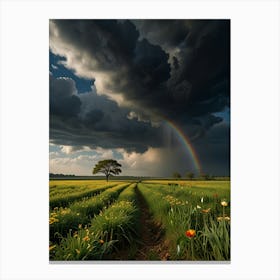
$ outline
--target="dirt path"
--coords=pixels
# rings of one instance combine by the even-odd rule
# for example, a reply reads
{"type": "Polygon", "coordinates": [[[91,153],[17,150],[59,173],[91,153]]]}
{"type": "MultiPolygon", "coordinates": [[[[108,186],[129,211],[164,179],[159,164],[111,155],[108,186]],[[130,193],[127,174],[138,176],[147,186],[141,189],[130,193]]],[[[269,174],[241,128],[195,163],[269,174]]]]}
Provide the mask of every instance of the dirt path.
{"type": "Polygon", "coordinates": [[[169,260],[169,254],[167,250],[167,247],[164,242],[163,235],[164,233],[162,229],[160,224],[155,222],[149,211],[147,203],[137,186],[136,188],[136,192],[138,200],[138,204],[140,211],[140,239],[137,252],[134,260],[169,260]]]}

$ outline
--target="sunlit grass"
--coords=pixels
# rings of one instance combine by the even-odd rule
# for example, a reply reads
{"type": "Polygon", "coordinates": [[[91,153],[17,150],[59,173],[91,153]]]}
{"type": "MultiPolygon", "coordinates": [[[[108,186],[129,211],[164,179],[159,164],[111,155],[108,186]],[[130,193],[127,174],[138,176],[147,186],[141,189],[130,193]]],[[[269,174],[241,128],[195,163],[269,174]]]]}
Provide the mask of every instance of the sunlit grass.
{"type": "MultiPolygon", "coordinates": [[[[99,182],[97,186],[90,185],[90,181],[81,181],[81,189],[77,188],[80,181],[59,181],[57,186],[53,180],[50,188],[53,193],[53,189],[60,189],[61,199],[68,199],[76,195],[76,199],[68,203],[66,207],[52,207],[49,220],[50,228],[50,260],[72,260],[109,259],[117,254],[119,249],[132,249],[130,253],[134,255],[138,252],[135,241],[139,236],[140,216],[136,187],[141,192],[155,221],[162,225],[159,229],[163,234],[163,242],[167,241],[170,260],[230,260],[230,181],[188,181],[180,180],[172,181],[161,180],[138,183],[122,182],[99,182]],[[88,191],[93,191],[99,188],[101,190],[91,195],[83,195],[88,191]]],[[[148,259],[159,259],[153,257],[153,249],[147,256],[148,259]]]]}

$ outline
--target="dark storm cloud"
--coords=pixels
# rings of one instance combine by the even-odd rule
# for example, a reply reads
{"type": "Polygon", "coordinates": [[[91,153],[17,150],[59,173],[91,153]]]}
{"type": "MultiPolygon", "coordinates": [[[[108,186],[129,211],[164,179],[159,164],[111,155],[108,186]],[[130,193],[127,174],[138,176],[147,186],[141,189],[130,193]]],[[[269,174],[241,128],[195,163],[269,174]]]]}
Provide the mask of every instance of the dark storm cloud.
{"type": "Polygon", "coordinates": [[[76,91],[75,85],[73,79],[63,78],[55,79],[50,74],[50,115],[58,115],[66,117],[74,117],[80,112],[80,108],[81,104],[80,99],[74,95],[76,91]]]}
{"type": "Polygon", "coordinates": [[[203,170],[210,174],[213,174],[223,176],[230,176],[230,129],[229,124],[224,123],[220,123],[212,128],[205,133],[203,138],[198,139],[194,144],[194,146],[201,160],[203,170]]]}
{"type": "Polygon", "coordinates": [[[139,31],[140,29],[140,34],[142,38],[146,38],[153,44],[157,44],[162,46],[166,48],[176,47],[186,38],[189,33],[189,26],[191,21],[181,20],[133,20],[133,22],[137,27],[139,31]]]}
{"type": "Polygon", "coordinates": [[[50,26],[50,48],[56,54],[66,57],[66,65],[74,71],[77,75],[88,78],[96,79],[96,84],[102,83],[100,94],[106,94],[113,98],[120,92],[128,104],[120,102],[121,108],[112,100],[109,106],[105,100],[86,109],[84,107],[83,94],[79,95],[81,104],[77,101],[77,96],[68,96],[69,104],[68,113],[74,120],[67,122],[63,130],[61,123],[64,108],[56,108],[50,113],[55,116],[51,128],[51,134],[54,141],[63,142],[67,136],[70,142],[85,145],[95,142],[105,147],[124,147],[131,149],[145,150],[150,143],[152,138],[155,146],[161,146],[159,129],[154,128],[148,123],[136,121],[141,120],[167,119],[173,121],[183,128],[187,134],[194,138],[198,138],[204,135],[214,125],[221,122],[222,118],[215,116],[214,113],[223,111],[229,105],[230,93],[230,60],[230,24],[228,20],[145,20],[141,21],[117,20],[52,20],[50,26]],[[137,117],[127,118],[130,111],[134,111],[137,117]]]}
{"type": "Polygon", "coordinates": [[[79,54],[82,58],[83,53],[87,55],[89,62],[92,58],[92,68],[87,62],[87,66],[93,74],[97,71],[113,73],[106,85],[108,90],[122,93],[128,101],[135,102],[135,106],[141,107],[146,106],[150,111],[155,110],[168,118],[170,113],[176,109],[179,122],[181,116],[195,117],[210,114],[224,109],[229,104],[229,21],[222,20],[218,21],[212,21],[200,20],[196,21],[170,20],[159,21],[147,20],[137,25],[140,33],[131,21],[93,20],[60,20],[52,22],[59,38],[75,50],[79,50],[79,54]],[[172,72],[167,51],[172,52],[173,48],[177,48],[173,60],[174,68],[172,72]],[[165,50],[161,46],[167,46],[165,50]]]}
{"type": "Polygon", "coordinates": [[[62,145],[67,145],[79,148],[85,146],[92,148],[102,147],[105,148],[124,148],[129,151],[145,152],[149,146],[156,146],[161,145],[161,128],[152,128],[150,124],[127,118],[129,110],[123,108],[119,108],[115,101],[110,100],[104,96],[99,96],[93,91],[86,94],[78,95],[73,80],[68,78],[55,78],[50,75],[50,139],[53,144],[62,145]],[[150,143],[152,138],[154,142],[150,143]]]}

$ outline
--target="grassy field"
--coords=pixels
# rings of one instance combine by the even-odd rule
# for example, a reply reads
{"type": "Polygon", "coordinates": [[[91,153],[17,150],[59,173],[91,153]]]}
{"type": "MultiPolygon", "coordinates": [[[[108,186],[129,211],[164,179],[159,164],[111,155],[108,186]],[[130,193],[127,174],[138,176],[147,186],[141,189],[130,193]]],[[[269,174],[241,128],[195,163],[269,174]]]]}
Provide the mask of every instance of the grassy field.
{"type": "Polygon", "coordinates": [[[190,260],[217,260],[221,261],[230,260],[230,181],[224,181],[149,180],[145,181],[120,181],[90,180],[51,180],[50,185],[50,207],[49,211],[50,237],[49,251],[51,260],[190,260]]]}

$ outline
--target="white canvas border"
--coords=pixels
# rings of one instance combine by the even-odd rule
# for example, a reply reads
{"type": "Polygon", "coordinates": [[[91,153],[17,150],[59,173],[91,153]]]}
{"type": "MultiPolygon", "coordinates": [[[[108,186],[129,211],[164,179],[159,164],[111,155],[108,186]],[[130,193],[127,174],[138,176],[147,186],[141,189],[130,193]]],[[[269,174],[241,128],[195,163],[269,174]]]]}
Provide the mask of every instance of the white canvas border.
{"type": "Polygon", "coordinates": [[[1,144],[1,191],[0,195],[1,233],[0,273],[1,279],[175,279],[279,279],[279,154],[279,1],[102,1],[21,1],[1,1],[1,144]],[[222,18],[231,18],[231,38],[232,42],[231,59],[231,95],[231,131],[232,219],[232,260],[230,264],[167,264],[120,264],[58,265],[49,264],[48,257],[48,86],[48,26],[49,18],[222,18]]]}

